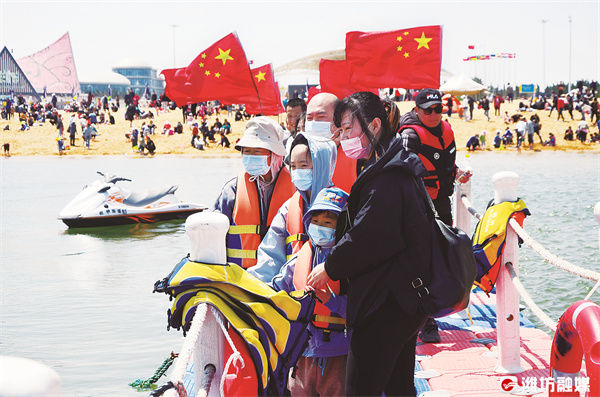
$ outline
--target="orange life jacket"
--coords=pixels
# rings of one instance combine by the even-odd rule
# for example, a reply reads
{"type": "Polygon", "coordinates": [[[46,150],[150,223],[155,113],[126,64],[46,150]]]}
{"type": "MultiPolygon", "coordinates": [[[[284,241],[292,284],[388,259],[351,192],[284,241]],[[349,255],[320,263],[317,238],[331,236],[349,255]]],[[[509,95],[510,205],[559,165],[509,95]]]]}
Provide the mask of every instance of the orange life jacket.
{"type": "Polygon", "coordinates": [[[337,158],[332,180],[333,184],[348,193],[351,191],[351,188],[357,178],[357,161],[346,156],[340,145],[337,150],[337,158]]]}
{"type": "Polygon", "coordinates": [[[442,189],[442,194],[449,196],[452,194],[455,170],[456,148],[454,138],[454,134],[449,123],[442,121],[442,136],[438,137],[434,135],[421,125],[403,125],[400,131],[409,128],[413,129],[417,133],[421,144],[418,155],[425,167],[428,173],[423,179],[427,191],[432,199],[436,199],[442,189]]]}
{"type": "MultiPolygon", "coordinates": [[[[312,245],[310,242],[303,245],[299,252],[294,269],[293,280],[294,288],[301,291],[305,290],[307,278],[312,269],[312,245]]],[[[315,327],[335,331],[343,331],[345,327],[345,318],[331,312],[329,308],[324,304],[317,301],[313,313],[312,322],[315,327]]],[[[331,291],[337,295],[340,293],[340,282],[331,280],[327,284],[331,291]]]]}
{"type": "Polygon", "coordinates": [[[250,175],[243,171],[238,175],[236,197],[232,217],[232,222],[227,235],[227,260],[237,264],[246,269],[257,264],[257,250],[273,219],[279,209],[290,197],[296,190],[287,167],[283,167],[278,174],[275,186],[270,201],[266,224],[261,224],[260,205],[256,182],[250,182],[250,175]]]}
{"type": "Polygon", "coordinates": [[[303,246],[304,242],[308,241],[308,236],[304,232],[304,226],[302,221],[303,215],[303,198],[297,190],[291,198],[289,203],[286,224],[286,230],[287,234],[285,242],[286,257],[286,261],[290,259],[303,246]]]}

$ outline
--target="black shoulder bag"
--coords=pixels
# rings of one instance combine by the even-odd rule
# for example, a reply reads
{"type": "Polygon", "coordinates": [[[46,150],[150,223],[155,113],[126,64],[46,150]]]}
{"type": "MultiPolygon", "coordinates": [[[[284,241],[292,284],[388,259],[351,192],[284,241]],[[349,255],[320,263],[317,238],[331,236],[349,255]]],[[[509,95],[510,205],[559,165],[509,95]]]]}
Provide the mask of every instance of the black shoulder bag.
{"type": "Polygon", "coordinates": [[[476,264],[473,253],[471,240],[469,236],[459,229],[447,225],[439,218],[432,201],[426,190],[421,178],[414,178],[417,189],[417,193],[425,196],[426,206],[432,231],[431,264],[420,269],[428,269],[429,274],[419,274],[411,281],[411,285],[417,295],[417,300],[423,312],[431,317],[443,317],[462,310],[468,307],[470,293],[476,274],[476,264]]]}

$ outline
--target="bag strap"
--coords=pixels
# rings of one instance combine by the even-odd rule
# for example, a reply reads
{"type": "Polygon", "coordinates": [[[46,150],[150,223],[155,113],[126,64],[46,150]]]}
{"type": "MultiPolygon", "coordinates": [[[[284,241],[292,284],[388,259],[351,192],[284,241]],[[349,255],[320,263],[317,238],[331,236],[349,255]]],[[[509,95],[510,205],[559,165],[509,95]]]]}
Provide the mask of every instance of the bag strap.
{"type": "MultiPolygon", "coordinates": [[[[416,189],[417,193],[421,193],[425,197],[424,201],[426,202],[426,209],[428,213],[432,220],[439,219],[439,217],[431,198],[427,192],[422,178],[415,176],[413,179],[416,189]]],[[[417,277],[410,282],[411,286],[415,291],[419,299],[423,299],[424,296],[429,295],[430,292],[423,282],[422,277],[423,276],[421,272],[417,272],[417,277]]]]}
{"type": "Polygon", "coordinates": [[[422,178],[416,176],[412,179],[414,183],[418,192],[425,196],[426,207],[427,207],[429,215],[435,218],[440,218],[435,208],[431,198],[425,187],[424,183],[422,178]]]}

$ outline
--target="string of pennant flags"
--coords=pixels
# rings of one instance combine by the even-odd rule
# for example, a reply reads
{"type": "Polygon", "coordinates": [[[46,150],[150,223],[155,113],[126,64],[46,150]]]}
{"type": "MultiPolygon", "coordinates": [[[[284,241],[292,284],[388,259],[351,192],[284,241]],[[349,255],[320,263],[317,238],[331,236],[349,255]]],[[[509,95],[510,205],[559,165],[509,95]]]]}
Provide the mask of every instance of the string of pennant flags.
{"type": "Polygon", "coordinates": [[[483,55],[475,55],[464,58],[463,61],[476,61],[480,60],[501,59],[512,59],[516,58],[516,54],[514,53],[508,53],[502,52],[504,53],[495,53],[483,55]]]}

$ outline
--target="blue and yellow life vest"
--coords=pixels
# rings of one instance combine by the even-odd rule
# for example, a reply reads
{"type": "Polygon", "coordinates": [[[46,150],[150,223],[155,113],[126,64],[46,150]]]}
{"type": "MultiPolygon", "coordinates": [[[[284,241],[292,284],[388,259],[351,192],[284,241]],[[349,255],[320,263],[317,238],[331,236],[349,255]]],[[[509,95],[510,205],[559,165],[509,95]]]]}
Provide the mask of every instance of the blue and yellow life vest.
{"type": "Polygon", "coordinates": [[[184,258],[174,269],[169,276],[155,284],[155,292],[164,292],[175,298],[172,306],[168,313],[168,326],[186,331],[190,328],[192,319],[199,304],[205,303],[217,308],[246,343],[256,369],[258,382],[258,395],[283,395],[287,384],[287,374],[302,353],[308,340],[309,335],[307,327],[314,309],[314,300],[311,295],[301,292],[291,295],[284,291],[276,291],[235,264],[219,265],[194,262],[184,258]]]}
{"type": "Polygon", "coordinates": [[[473,251],[477,265],[478,274],[474,283],[487,293],[491,292],[495,284],[500,269],[502,252],[505,244],[506,236],[506,229],[509,221],[512,217],[522,226],[524,218],[531,214],[522,199],[515,202],[504,202],[489,206],[481,219],[477,225],[473,238],[473,251]]]}

